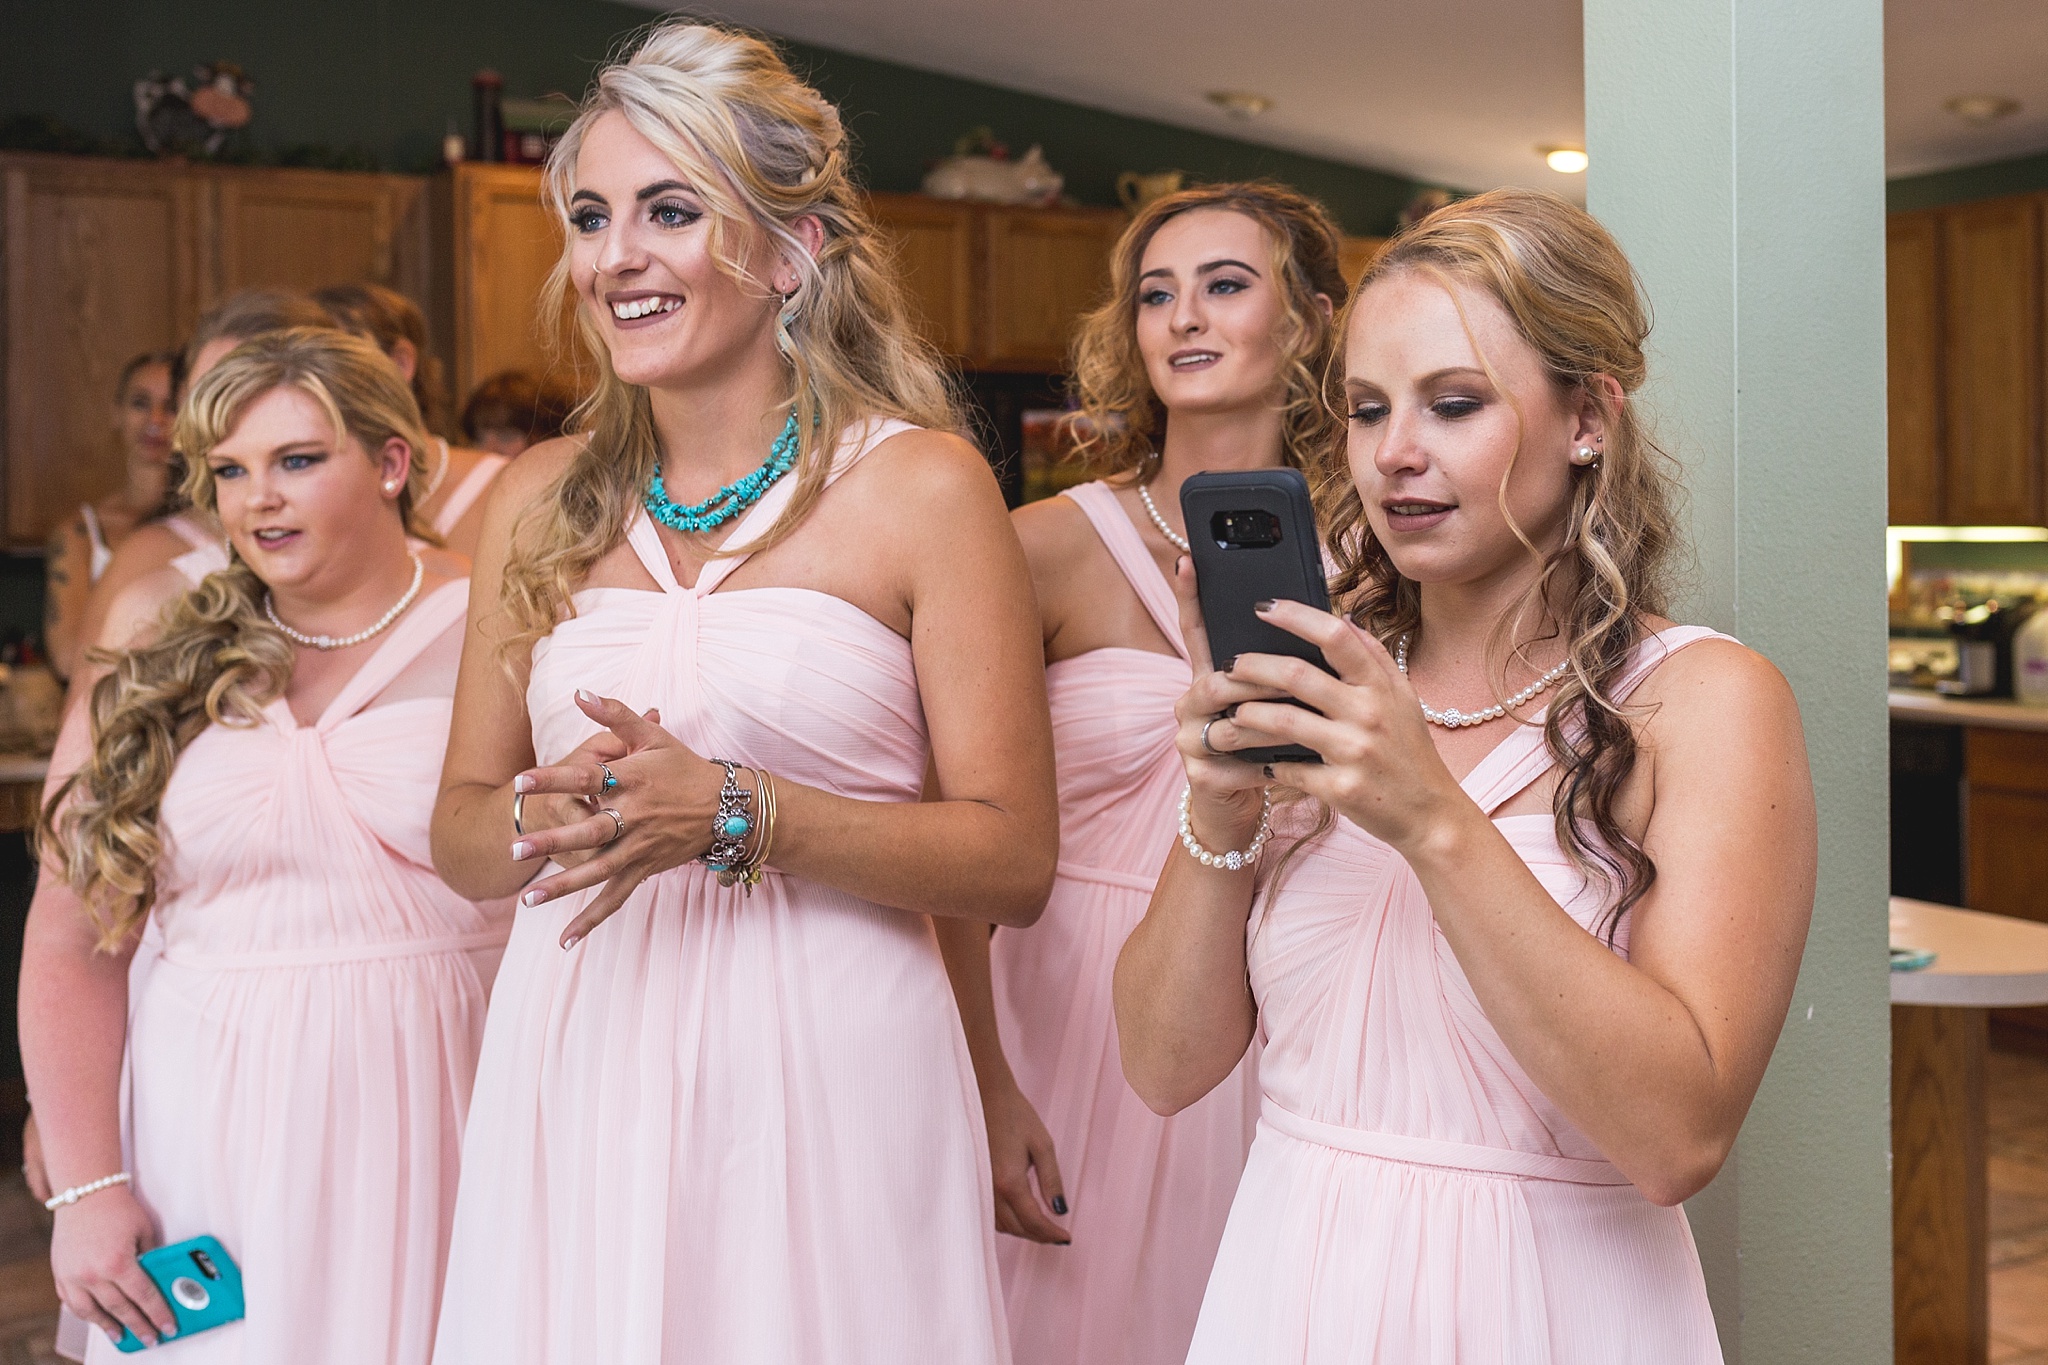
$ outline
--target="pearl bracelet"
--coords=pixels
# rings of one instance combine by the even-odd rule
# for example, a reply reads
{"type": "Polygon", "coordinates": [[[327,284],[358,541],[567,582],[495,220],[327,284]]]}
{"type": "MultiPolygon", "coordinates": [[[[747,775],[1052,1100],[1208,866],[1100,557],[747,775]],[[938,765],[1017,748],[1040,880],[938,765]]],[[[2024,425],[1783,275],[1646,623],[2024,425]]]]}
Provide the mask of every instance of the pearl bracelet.
{"type": "Polygon", "coordinates": [[[1255,864],[1271,834],[1270,817],[1272,802],[1270,786],[1263,791],[1261,813],[1256,831],[1250,845],[1243,851],[1234,850],[1218,854],[1203,847],[1193,833],[1190,819],[1192,786],[1185,789],[1179,807],[1179,841],[1188,853],[1205,866],[1233,871],[1245,869],[1255,864]]]}
{"type": "Polygon", "coordinates": [[[101,1178],[91,1182],[66,1189],[44,1202],[45,1210],[53,1212],[62,1207],[74,1204],[85,1197],[116,1185],[125,1184],[130,1181],[130,1173],[122,1171],[101,1178]]]}

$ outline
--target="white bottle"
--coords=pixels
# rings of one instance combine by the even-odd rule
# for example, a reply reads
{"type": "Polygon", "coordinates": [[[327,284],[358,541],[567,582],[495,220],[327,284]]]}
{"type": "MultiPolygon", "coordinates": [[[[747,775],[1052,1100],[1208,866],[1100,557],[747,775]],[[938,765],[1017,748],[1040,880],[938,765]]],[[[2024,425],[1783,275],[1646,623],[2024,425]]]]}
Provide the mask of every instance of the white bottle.
{"type": "Polygon", "coordinates": [[[2043,603],[2015,634],[2012,641],[2015,694],[2020,703],[2048,706],[2048,603],[2043,603]]]}

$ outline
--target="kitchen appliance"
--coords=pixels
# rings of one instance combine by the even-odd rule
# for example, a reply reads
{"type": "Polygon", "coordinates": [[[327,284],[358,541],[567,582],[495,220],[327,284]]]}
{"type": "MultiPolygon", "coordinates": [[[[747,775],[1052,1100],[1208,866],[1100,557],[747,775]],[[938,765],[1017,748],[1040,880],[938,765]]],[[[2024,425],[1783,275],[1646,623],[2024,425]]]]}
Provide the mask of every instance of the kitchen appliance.
{"type": "Polygon", "coordinates": [[[1950,632],[1957,642],[1958,662],[1955,677],[1937,682],[1937,690],[1949,695],[2011,698],[2014,694],[2013,635],[2033,614],[2038,603],[2031,597],[2002,600],[1994,598],[1957,613],[1950,622],[1950,632]]]}

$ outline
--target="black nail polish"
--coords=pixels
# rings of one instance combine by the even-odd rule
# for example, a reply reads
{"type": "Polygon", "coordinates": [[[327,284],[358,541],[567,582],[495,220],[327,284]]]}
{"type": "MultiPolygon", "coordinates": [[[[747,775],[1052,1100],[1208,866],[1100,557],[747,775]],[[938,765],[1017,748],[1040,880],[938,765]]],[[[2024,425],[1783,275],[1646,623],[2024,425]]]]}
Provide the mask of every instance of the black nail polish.
{"type": "Polygon", "coordinates": [[[1186,556],[1176,556],[1174,563],[1174,572],[1177,577],[1187,562],[1186,556]]]}
{"type": "Polygon", "coordinates": [[[1265,613],[1271,611],[1275,606],[1277,602],[1273,599],[1262,599],[1254,603],[1254,611],[1260,613],[1265,613]]]}
{"type": "Polygon", "coordinates": [[[1063,1196],[1054,1196],[1050,1202],[1050,1206],[1055,1214],[1059,1216],[1066,1216],[1068,1212],[1068,1206],[1063,1196]]]}
{"type": "Polygon", "coordinates": [[[1273,779],[1275,776],[1273,765],[1267,764],[1263,766],[1263,775],[1268,779],[1273,779]]]}

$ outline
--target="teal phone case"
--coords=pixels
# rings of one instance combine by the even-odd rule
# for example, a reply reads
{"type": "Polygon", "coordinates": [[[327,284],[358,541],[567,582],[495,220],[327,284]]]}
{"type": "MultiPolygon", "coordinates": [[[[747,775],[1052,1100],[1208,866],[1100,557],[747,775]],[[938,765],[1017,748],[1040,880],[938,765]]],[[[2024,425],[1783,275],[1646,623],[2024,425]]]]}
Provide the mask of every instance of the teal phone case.
{"type": "MultiPolygon", "coordinates": [[[[174,1341],[243,1318],[245,1309],[241,1272],[220,1243],[212,1236],[202,1236],[142,1253],[138,1261],[172,1308],[178,1328],[174,1341]]],[[[128,1330],[115,1343],[119,1351],[131,1353],[145,1350],[145,1344],[128,1330]]]]}

